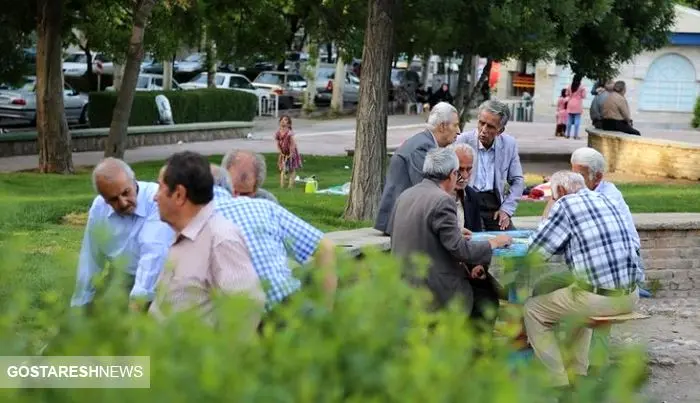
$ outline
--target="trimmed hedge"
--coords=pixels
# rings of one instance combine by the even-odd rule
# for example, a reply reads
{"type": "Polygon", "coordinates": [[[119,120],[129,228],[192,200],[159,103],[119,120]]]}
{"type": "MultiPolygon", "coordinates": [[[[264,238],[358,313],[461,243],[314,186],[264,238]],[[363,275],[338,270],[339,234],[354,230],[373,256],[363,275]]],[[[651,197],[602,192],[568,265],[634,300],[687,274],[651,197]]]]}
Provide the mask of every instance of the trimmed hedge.
{"type": "Polygon", "coordinates": [[[691,122],[691,126],[694,128],[700,128],[700,97],[698,97],[698,98],[695,105],[693,118],[691,122]]]}
{"type": "MultiPolygon", "coordinates": [[[[200,90],[189,90],[136,92],[129,121],[129,126],[147,126],[157,124],[158,114],[155,97],[160,94],[164,94],[170,102],[175,124],[187,123],[230,121],[252,121],[256,114],[257,104],[257,97],[252,94],[239,91],[220,89],[202,89],[200,90]]],[[[110,127],[113,111],[117,97],[117,92],[106,91],[104,92],[94,92],[89,94],[89,116],[91,127],[110,127]]]]}

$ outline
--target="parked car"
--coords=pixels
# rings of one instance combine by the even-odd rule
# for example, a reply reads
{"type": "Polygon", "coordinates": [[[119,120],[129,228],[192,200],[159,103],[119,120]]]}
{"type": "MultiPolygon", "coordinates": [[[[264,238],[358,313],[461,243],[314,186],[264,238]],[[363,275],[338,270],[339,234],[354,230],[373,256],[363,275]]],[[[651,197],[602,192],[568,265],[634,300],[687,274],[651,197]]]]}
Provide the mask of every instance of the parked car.
{"type": "MultiPolygon", "coordinates": [[[[316,75],[316,93],[315,102],[318,104],[330,104],[332,98],[332,94],[334,82],[335,70],[336,70],[335,66],[328,65],[317,67],[316,75]]],[[[354,104],[358,103],[359,95],[359,90],[360,80],[355,74],[347,70],[343,90],[343,103],[350,103],[354,104]]]]}
{"type": "MultiPolygon", "coordinates": [[[[64,76],[77,77],[85,75],[87,71],[87,55],[83,52],[76,52],[71,54],[70,54],[64,59],[63,66],[63,70],[64,76]]],[[[102,54],[97,52],[92,54],[93,58],[93,72],[95,63],[98,61],[102,63],[103,71],[103,75],[113,75],[114,69],[112,61],[102,54]]]]}
{"type": "MultiPolygon", "coordinates": [[[[163,91],[163,75],[157,74],[144,73],[140,73],[137,80],[136,91],[163,91]]],[[[182,90],[181,85],[177,81],[173,79],[171,84],[172,90],[182,90]]],[[[106,88],[107,91],[114,91],[114,87],[111,86],[106,88]]]]}
{"type": "Polygon", "coordinates": [[[177,73],[194,73],[202,71],[206,69],[205,65],[205,61],[206,55],[203,53],[194,53],[181,60],[174,62],[174,71],[177,73]]]}
{"type": "Polygon", "coordinates": [[[146,55],[143,60],[141,64],[141,68],[140,69],[141,73],[159,74],[163,74],[163,63],[154,59],[151,55],[146,55]]]}
{"type": "Polygon", "coordinates": [[[287,72],[273,71],[264,71],[259,74],[253,82],[254,86],[276,94],[279,98],[280,109],[289,109],[295,106],[303,104],[303,99],[307,85],[306,81],[301,75],[287,72]]]}
{"type": "MultiPolygon", "coordinates": [[[[222,89],[229,89],[246,92],[256,95],[260,99],[264,99],[269,97],[269,91],[255,87],[248,78],[241,74],[229,73],[216,73],[215,78],[215,87],[222,89]]],[[[190,89],[207,88],[208,73],[201,73],[188,82],[180,85],[182,89],[190,89]]]]}
{"type": "Polygon", "coordinates": [[[394,92],[400,87],[408,93],[414,95],[420,83],[420,77],[417,72],[410,70],[393,68],[391,72],[390,80],[391,84],[390,93],[390,99],[393,100],[394,92]]]}
{"type": "MultiPolygon", "coordinates": [[[[21,120],[31,122],[32,126],[36,124],[36,76],[26,76],[22,85],[17,86],[7,85],[0,85],[0,118],[21,120]]],[[[79,123],[84,124],[88,124],[88,96],[85,94],[80,94],[64,82],[63,98],[66,117],[69,124],[79,123]]]]}

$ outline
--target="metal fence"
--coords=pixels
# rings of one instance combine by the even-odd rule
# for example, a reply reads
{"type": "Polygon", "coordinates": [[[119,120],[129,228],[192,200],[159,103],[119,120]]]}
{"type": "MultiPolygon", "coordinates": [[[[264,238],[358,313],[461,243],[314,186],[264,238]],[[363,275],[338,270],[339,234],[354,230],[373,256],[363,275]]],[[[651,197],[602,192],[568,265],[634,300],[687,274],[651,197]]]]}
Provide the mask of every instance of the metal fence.
{"type": "Polygon", "coordinates": [[[258,116],[271,116],[277,118],[279,113],[279,99],[278,95],[274,93],[269,94],[258,98],[258,116]]]}
{"type": "Polygon", "coordinates": [[[510,121],[527,122],[532,122],[534,115],[534,105],[533,100],[503,100],[502,102],[506,104],[510,107],[511,117],[510,121]]]}

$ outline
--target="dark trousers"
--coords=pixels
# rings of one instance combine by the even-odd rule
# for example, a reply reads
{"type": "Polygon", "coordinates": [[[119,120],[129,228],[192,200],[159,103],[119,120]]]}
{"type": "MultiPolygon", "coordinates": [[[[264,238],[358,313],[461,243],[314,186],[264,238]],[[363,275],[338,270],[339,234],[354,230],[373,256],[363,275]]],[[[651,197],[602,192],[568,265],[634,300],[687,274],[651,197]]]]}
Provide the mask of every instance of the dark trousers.
{"type": "Polygon", "coordinates": [[[640,132],[632,127],[629,122],[623,120],[603,119],[602,126],[603,130],[613,131],[617,131],[622,132],[628,134],[640,136],[641,134],[640,132]]]}
{"type": "MultiPolygon", "coordinates": [[[[494,219],[495,213],[500,209],[501,203],[497,194],[493,189],[492,191],[478,192],[480,203],[480,214],[483,224],[484,231],[501,231],[497,219],[494,219]]],[[[511,220],[507,229],[505,230],[513,230],[514,228],[511,220]]]]}
{"type": "Polygon", "coordinates": [[[469,281],[472,288],[473,298],[474,303],[471,314],[471,319],[477,322],[477,327],[487,331],[492,330],[496,322],[499,306],[500,287],[496,280],[488,274],[486,279],[470,279],[469,281]]]}

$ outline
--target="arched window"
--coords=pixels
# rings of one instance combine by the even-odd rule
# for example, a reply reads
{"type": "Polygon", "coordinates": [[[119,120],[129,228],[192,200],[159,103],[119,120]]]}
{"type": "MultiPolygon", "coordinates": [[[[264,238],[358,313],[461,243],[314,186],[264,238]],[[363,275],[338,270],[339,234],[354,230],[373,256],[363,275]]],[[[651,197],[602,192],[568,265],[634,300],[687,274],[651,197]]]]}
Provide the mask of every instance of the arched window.
{"type": "Polygon", "coordinates": [[[700,89],[697,81],[695,68],[687,58],[679,54],[672,53],[661,56],[654,60],[647,72],[639,95],[639,109],[650,111],[692,112],[700,89]]]}
{"type": "MultiPolygon", "coordinates": [[[[573,74],[568,66],[564,67],[557,66],[560,71],[555,81],[556,85],[553,91],[553,97],[552,101],[553,105],[557,105],[557,101],[561,94],[561,90],[570,86],[573,78],[573,74]]],[[[583,101],[584,108],[588,108],[593,98],[591,91],[595,83],[589,79],[584,77],[581,82],[581,84],[586,90],[586,97],[583,101]]]]}

